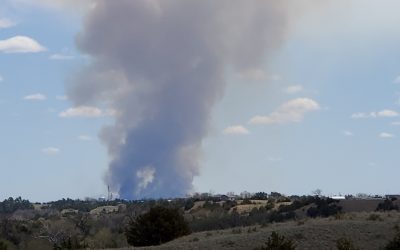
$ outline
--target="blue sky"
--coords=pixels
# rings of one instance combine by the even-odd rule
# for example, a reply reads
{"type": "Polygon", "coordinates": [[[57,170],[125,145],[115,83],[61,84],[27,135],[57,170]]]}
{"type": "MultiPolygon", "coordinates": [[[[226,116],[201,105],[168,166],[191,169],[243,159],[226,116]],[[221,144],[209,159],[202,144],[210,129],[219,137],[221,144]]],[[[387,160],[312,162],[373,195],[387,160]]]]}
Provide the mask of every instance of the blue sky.
{"type": "MultiPolygon", "coordinates": [[[[289,194],[307,194],[319,187],[324,194],[369,193],[398,193],[397,177],[400,173],[398,155],[400,143],[400,33],[397,1],[386,1],[364,4],[359,1],[342,2],[338,0],[297,16],[282,46],[266,59],[265,67],[238,73],[227,70],[226,77],[228,83],[222,99],[213,110],[210,132],[203,142],[200,175],[194,178],[195,191],[206,192],[277,191],[289,194]]],[[[21,196],[36,201],[54,200],[64,197],[80,198],[97,197],[106,193],[103,177],[110,160],[98,134],[102,127],[113,122],[113,117],[103,110],[89,110],[90,115],[73,113],[72,104],[66,97],[65,89],[76,74],[89,60],[75,48],[75,36],[82,28],[82,17],[64,6],[49,6],[46,0],[37,5],[21,0],[16,2],[2,0],[0,10],[0,133],[0,199],[12,196],[21,196]],[[9,53],[10,47],[1,47],[3,42],[21,35],[32,40],[24,40],[28,53],[9,53]]]]}

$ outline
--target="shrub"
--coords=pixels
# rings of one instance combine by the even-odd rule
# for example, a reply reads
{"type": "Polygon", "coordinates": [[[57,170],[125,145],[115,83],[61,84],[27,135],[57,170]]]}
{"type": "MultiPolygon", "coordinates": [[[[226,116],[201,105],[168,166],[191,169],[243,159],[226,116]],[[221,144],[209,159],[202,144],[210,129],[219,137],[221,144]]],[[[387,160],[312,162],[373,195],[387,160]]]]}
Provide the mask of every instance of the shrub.
{"type": "Polygon", "coordinates": [[[127,240],[130,245],[137,246],[143,246],[158,245],[172,240],[181,236],[188,235],[190,232],[188,224],[178,210],[157,206],[150,209],[150,211],[140,216],[135,220],[131,220],[126,231],[127,240]]]}
{"type": "Polygon", "coordinates": [[[193,199],[188,199],[185,203],[184,207],[185,211],[187,210],[191,210],[189,209],[193,208],[194,204],[195,204],[193,199]]]}
{"type": "Polygon", "coordinates": [[[331,216],[340,213],[342,208],[335,203],[338,202],[330,198],[326,199],[315,198],[315,202],[316,206],[310,207],[307,211],[307,215],[314,218],[318,216],[325,217],[331,216]]]}
{"type": "Polygon", "coordinates": [[[232,234],[241,234],[242,232],[241,228],[236,228],[238,229],[233,228],[232,230],[232,234]]]}
{"type": "Polygon", "coordinates": [[[384,202],[379,203],[376,209],[378,211],[386,211],[395,210],[399,210],[399,207],[398,206],[394,204],[392,200],[387,199],[383,201],[384,202]]]}
{"type": "Polygon", "coordinates": [[[246,205],[253,204],[253,202],[249,199],[244,199],[241,204],[242,205],[246,205]]]}
{"type": "Polygon", "coordinates": [[[376,214],[370,214],[368,218],[367,219],[367,220],[374,221],[383,221],[383,220],[380,215],[376,214]]]}
{"type": "Polygon", "coordinates": [[[194,237],[194,238],[189,241],[192,242],[196,242],[200,241],[200,239],[196,237],[194,237]]]}
{"type": "Polygon", "coordinates": [[[336,246],[338,250],[358,250],[358,248],[356,248],[351,240],[345,238],[341,238],[336,241],[336,246]]]}
{"type": "Polygon", "coordinates": [[[254,249],[257,250],[293,250],[296,248],[294,242],[291,240],[285,238],[285,236],[281,235],[280,235],[274,231],[268,239],[265,246],[258,248],[254,249]]]}

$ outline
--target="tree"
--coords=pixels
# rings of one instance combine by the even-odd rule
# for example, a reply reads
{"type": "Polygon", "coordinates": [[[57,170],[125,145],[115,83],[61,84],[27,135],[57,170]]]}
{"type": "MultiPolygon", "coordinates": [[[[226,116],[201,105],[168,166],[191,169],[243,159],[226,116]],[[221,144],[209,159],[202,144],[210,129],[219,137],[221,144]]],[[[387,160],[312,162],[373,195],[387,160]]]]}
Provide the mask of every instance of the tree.
{"type": "Polygon", "coordinates": [[[254,194],[252,198],[252,199],[259,200],[267,200],[268,198],[268,194],[264,192],[258,192],[254,194]]]}
{"type": "Polygon", "coordinates": [[[322,193],[322,190],[318,188],[318,189],[312,191],[312,193],[315,197],[316,196],[320,197],[322,193]]]}
{"type": "Polygon", "coordinates": [[[130,245],[137,246],[143,246],[158,245],[172,240],[181,236],[187,235],[190,233],[189,226],[177,209],[171,209],[157,206],[150,209],[150,211],[130,221],[126,231],[127,240],[130,245]]]}

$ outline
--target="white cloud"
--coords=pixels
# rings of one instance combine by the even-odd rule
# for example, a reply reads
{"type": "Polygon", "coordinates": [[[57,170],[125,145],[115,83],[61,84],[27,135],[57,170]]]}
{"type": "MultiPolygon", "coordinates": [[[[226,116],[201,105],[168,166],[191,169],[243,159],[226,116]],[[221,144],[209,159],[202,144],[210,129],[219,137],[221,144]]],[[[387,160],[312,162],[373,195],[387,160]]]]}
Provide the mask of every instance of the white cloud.
{"type": "Polygon", "coordinates": [[[385,138],[391,138],[395,137],[395,135],[390,133],[384,132],[383,132],[379,134],[379,137],[387,139],[385,138]]]}
{"type": "Polygon", "coordinates": [[[290,94],[295,94],[300,92],[303,91],[303,86],[301,85],[291,85],[293,86],[289,86],[283,90],[285,91],[283,92],[290,94]]]}
{"type": "Polygon", "coordinates": [[[368,113],[362,112],[355,113],[351,115],[351,118],[356,119],[370,118],[387,117],[395,117],[399,116],[399,113],[395,111],[387,109],[377,112],[372,112],[368,113]]]}
{"type": "Polygon", "coordinates": [[[116,112],[115,111],[110,109],[104,110],[102,110],[96,107],[84,106],[78,106],[80,107],[76,107],[70,108],[60,113],[59,114],[60,117],[65,118],[80,117],[91,118],[95,118],[107,116],[114,116],[116,112]]]}
{"type": "Polygon", "coordinates": [[[0,29],[3,29],[11,27],[16,25],[16,23],[8,19],[4,18],[0,18],[0,29]]]}
{"type": "Polygon", "coordinates": [[[296,122],[300,122],[303,120],[306,113],[316,111],[320,109],[319,104],[315,101],[311,99],[307,98],[297,98],[286,103],[280,106],[277,110],[266,116],[256,116],[252,118],[249,122],[251,124],[266,124],[264,125],[273,124],[280,124],[296,122]]]}
{"type": "Polygon", "coordinates": [[[4,79],[2,75],[0,75],[0,82],[4,81],[4,79]]]}
{"type": "Polygon", "coordinates": [[[354,133],[350,131],[346,130],[344,130],[343,133],[343,135],[348,136],[354,136],[354,133]]]}
{"type": "Polygon", "coordinates": [[[85,135],[82,135],[78,136],[78,139],[84,141],[90,141],[93,139],[89,136],[85,135]]]}
{"type": "Polygon", "coordinates": [[[400,75],[396,77],[393,82],[397,84],[400,84],[400,75]]]}
{"type": "Polygon", "coordinates": [[[46,50],[47,49],[38,43],[38,42],[31,38],[24,36],[17,36],[4,40],[0,40],[0,52],[9,53],[34,53],[41,52],[46,50]]]}
{"type": "Polygon", "coordinates": [[[223,134],[230,135],[245,135],[251,133],[245,127],[240,125],[235,125],[237,126],[230,126],[226,128],[223,130],[223,134]]]}
{"type": "Polygon", "coordinates": [[[68,97],[65,95],[58,95],[57,94],[56,99],[62,101],[68,100],[68,97]]]}
{"type": "Polygon", "coordinates": [[[400,121],[397,121],[395,122],[390,123],[395,126],[400,126],[400,121]]]}
{"type": "Polygon", "coordinates": [[[28,95],[23,98],[24,100],[33,101],[42,101],[47,99],[48,98],[44,95],[40,93],[35,94],[29,95],[28,95]]]}
{"type": "Polygon", "coordinates": [[[50,60],[70,60],[74,59],[74,56],[64,54],[56,53],[58,54],[53,54],[50,56],[49,57],[50,60]]]}
{"type": "Polygon", "coordinates": [[[55,147],[45,147],[47,148],[43,148],[42,151],[44,154],[49,155],[55,155],[60,153],[60,149],[55,147]]]}
{"type": "Polygon", "coordinates": [[[398,112],[391,110],[390,110],[387,109],[383,110],[379,112],[378,111],[378,116],[381,117],[395,117],[399,116],[398,112]]]}
{"type": "Polygon", "coordinates": [[[376,113],[375,112],[367,113],[361,112],[357,112],[359,113],[353,113],[351,116],[352,119],[358,119],[369,118],[376,117],[376,113]]]}

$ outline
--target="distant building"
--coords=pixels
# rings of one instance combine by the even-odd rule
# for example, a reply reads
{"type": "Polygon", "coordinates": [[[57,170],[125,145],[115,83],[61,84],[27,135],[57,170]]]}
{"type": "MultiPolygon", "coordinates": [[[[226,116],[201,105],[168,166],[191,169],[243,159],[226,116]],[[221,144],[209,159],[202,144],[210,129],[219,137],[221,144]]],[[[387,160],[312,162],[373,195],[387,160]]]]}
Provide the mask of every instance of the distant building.
{"type": "Polygon", "coordinates": [[[335,195],[328,198],[330,198],[336,200],[344,200],[347,198],[344,196],[339,195],[335,195]]]}

